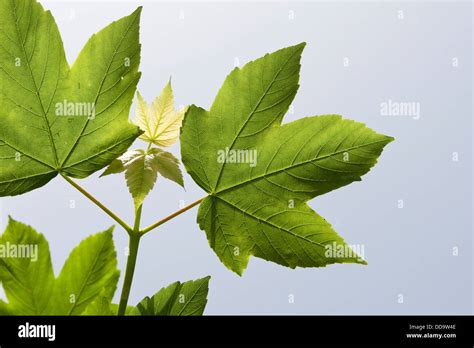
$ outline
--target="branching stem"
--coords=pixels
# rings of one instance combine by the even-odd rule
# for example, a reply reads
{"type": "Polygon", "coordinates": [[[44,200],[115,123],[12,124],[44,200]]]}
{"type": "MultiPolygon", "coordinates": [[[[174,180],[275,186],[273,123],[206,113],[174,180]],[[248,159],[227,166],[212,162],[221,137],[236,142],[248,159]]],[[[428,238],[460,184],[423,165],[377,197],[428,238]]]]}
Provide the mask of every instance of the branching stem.
{"type": "Polygon", "coordinates": [[[126,223],[85,189],[70,178],[65,175],[62,175],[63,178],[102,210],[126,230],[129,235],[129,248],[125,274],[120,300],[118,312],[119,317],[125,315],[133,279],[137,259],[140,240],[143,235],[172,219],[192,208],[202,202],[205,197],[197,200],[177,211],[149,226],[141,230],[140,229],[140,224],[142,212],[142,205],[136,208],[133,228],[126,223]]]}
{"type": "Polygon", "coordinates": [[[142,204],[135,210],[135,216],[134,227],[132,232],[129,237],[129,247],[126,268],[122,290],[119,304],[118,315],[121,316],[125,315],[127,306],[132,284],[138,253],[139,244],[141,236],[139,233],[141,216],[142,210],[142,204]]]}
{"type": "Polygon", "coordinates": [[[80,192],[95,204],[114,220],[126,230],[129,235],[132,231],[132,228],[102,203],[95,198],[95,197],[82,187],[73,180],[65,175],[62,175],[63,178],[80,192]]]}

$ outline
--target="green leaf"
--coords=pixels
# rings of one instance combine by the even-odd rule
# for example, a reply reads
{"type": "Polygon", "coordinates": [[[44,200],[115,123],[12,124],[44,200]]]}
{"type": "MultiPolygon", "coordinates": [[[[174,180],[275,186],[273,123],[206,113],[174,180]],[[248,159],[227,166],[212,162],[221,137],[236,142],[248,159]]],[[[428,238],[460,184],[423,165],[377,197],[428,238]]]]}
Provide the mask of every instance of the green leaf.
{"type": "Polygon", "coordinates": [[[184,188],[184,183],[182,173],[179,167],[179,161],[172,153],[164,151],[160,149],[156,148],[152,148],[147,152],[153,156],[153,164],[158,172],[164,177],[175,182],[184,188]]]}
{"type": "Polygon", "coordinates": [[[117,312],[114,313],[111,307],[111,298],[102,293],[94,299],[85,309],[82,314],[82,315],[105,316],[109,316],[117,314],[115,313],[117,312]]]}
{"type": "Polygon", "coordinates": [[[82,315],[90,315],[105,316],[116,315],[117,311],[113,309],[112,299],[116,290],[116,286],[118,281],[119,276],[119,272],[117,271],[115,276],[102,290],[99,295],[96,296],[94,300],[89,303],[81,314],[82,315]]]}
{"type": "Polygon", "coordinates": [[[54,280],[54,276],[50,256],[48,243],[42,234],[37,233],[33,228],[18,222],[10,218],[6,229],[0,238],[0,279],[8,300],[9,304],[0,303],[0,313],[6,310],[17,315],[39,315],[44,314],[47,307],[53,290],[54,280]]]}
{"type": "Polygon", "coordinates": [[[130,315],[155,316],[161,315],[180,316],[199,316],[203,314],[207,302],[208,286],[210,276],[193,281],[189,281],[182,283],[176,282],[160,290],[152,297],[145,297],[130,313],[130,315]]]}
{"type": "MultiPolygon", "coordinates": [[[[0,279],[9,303],[0,300],[0,315],[117,315],[119,305],[111,303],[119,276],[117,268],[116,254],[112,237],[112,228],[84,239],[71,253],[66,261],[58,278],[54,278],[48,244],[43,235],[38,233],[32,228],[10,218],[6,231],[0,236],[0,279]]],[[[154,315],[202,315],[207,299],[209,277],[183,283],[177,282],[161,290],[151,298],[145,297],[137,307],[127,306],[126,315],[141,315],[147,313],[154,315]]]]}
{"type": "MultiPolygon", "coordinates": [[[[80,315],[86,307],[100,296],[111,299],[114,294],[119,275],[112,237],[112,228],[106,231],[89,237],[81,242],[70,254],[58,278],[54,278],[48,243],[42,234],[37,233],[33,228],[10,218],[7,228],[0,238],[0,279],[9,303],[0,302],[0,313],[6,312],[16,315],[80,315]]],[[[101,303],[97,302],[96,307],[101,303]]]]}
{"type": "Polygon", "coordinates": [[[119,173],[125,170],[125,176],[129,190],[134,200],[135,207],[138,208],[143,202],[145,198],[152,189],[157,179],[158,173],[184,187],[183,177],[179,165],[179,160],[170,153],[157,148],[152,148],[147,151],[140,149],[128,151],[117,159],[113,161],[109,167],[104,172],[100,177],[112,174],[119,173]]]}
{"type": "Polygon", "coordinates": [[[179,132],[186,108],[178,111],[174,109],[174,101],[173,92],[171,86],[171,81],[169,81],[162,91],[160,95],[156,97],[151,106],[149,106],[140,93],[137,93],[137,104],[134,122],[145,132],[139,138],[162,147],[168,147],[175,143],[179,135],[179,132]]]}
{"type": "MultiPolygon", "coordinates": [[[[106,169],[100,176],[101,177],[113,174],[117,174],[122,172],[125,171],[125,168],[121,160],[119,159],[114,159],[111,163],[106,169]]],[[[127,154],[127,153],[123,155],[121,156],[126,156],[127,154]]]]}
{"type": "Polygon", "coordinates": [[[209,111],[192,105],[186,113],[181,132],[181,149],[183,164],[190,175],[209,195],[199,207],[198,220],[200,228],[206,231],[210,245],[224,264],[238,274],[242,274],[251,255],[289,267],[320,267],[335,263],[365,263],[332,228],[330,224],[307,205],[307,200],[358,180],[374,165],[384,146],[394,139],[377,133],[358,122],[343,119],[337,115],[313,116],[282,125],[282,119],[292,102],[298,87],[301,54],[305,43],[275,51],[247,64],[241,69],[235,68],[226,79],[209,111]]]}
{"type": "Polygon", "coordinates": [[[153,165],[152,156],[146,154],[145,150],[134,150],[126,153],[121,159],[123,164],[126,169],[125,174],[127,185],[132,196],[136,207],[140,206],[147,195],[153,187],[157,179],[157,171],[153,165]]]}
{"type": "Polygon", "coordinates": [[[129,111],[140,75],[138,68],[140,60],[139,27],[140,7],[129,16],[114,22],[98,33],[93,35],[82,50],[71,69],[66,60],[63,45],[57,26],[50,12],[44,11],[41,5],[33,0],[0,0],[0,126],[0,196],[15,195],[30,191],[47,183],[60,172],[71,177],[83,178],[108,165],[111,161],[124,152],[142,132],[128,121],[129,111]]]}
{"type": "MultiPolygon", "coordinates": [[[[111,302],[112,297],[106,294],[102,293],[98,296],[89,304],[81,315],[104,316],[116,316],[118,312],[119,305],[111,302]]],[[[130,315],[131,311],[136,307],[128,305],[125,311],[125,315],[130,315]]],[[[0,309],[1,312],[1,306],[0,309]]]]}
{"type": "Polygon", "coordinates": [[[117,269],[116,253],[113,242],[112,235],[113,226],[105,231],[91,236],[85,239],[77,246],[73,250],[66,261],[56,281],[54,295],[54,301],[51,307],[55,314],[66,315],[76,315],[81,314],[88,305],[97,297],[101,295],[104,296],[104,288],[110,299],[113,295],[119,276],[119,272],[117,269]]]}
{"type": "Polygon", "coordinates": [[[12,314],[7,303],[6,303],[2,300],[0,300],[0,316],[7,316],[12,315],[12,314]]]}
{"type": "MultiPolygon", "coordinates": [[[[113,315],[117,315],[119,306],[118,304],[111,304],[110,307],[113,314],[113,315]]],[[[131,313],[135,307],[133,306],[127,305],[125,312],[125,315],[131,315],[131,313]]]]}

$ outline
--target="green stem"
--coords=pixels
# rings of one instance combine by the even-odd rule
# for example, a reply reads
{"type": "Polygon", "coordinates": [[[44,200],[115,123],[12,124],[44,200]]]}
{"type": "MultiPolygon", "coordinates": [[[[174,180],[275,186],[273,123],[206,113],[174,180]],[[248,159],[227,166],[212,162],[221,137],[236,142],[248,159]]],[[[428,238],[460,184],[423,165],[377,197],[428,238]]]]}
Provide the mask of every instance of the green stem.
{"type": "Polygon", "coordinates": [[[118,312],[118,315],[121,316],[125,315],[127,305],[132,283],[138,252],[140,237],[139,235],[131,235],[129,241],[129,253],[126,268],[124,281],[122,289],[121,295],[118,312]]]}
{"type": "Polygon", "coordinates": [[[91,194],[78,184],[67,176],[62,174],[63,178],[85,196],[100,208],[126,230],[129,235],[129,252],[127,260],[125,275],[120,300],[118,312],[119,317],[125,314],[132,284],[138,253],[140,238],[146,233],[152,230],[170,220],[190,209],[202,202],[205,197],[199,199],[142,230],[140,230],[140,225],[142,210],[142,204],[135,210],[135,219],[133,228],[132,228],[91,194]]]}
{"type": "Polygon", "coordinates": [[[134,234],[135,232],[137,235],[140,230],[140,223],[142,211],[142,204],[140,204],[140,206],[136,209],[135,214],[135,218],[133,230],[134,234]]]}
{"type": "Polygon", "coordinates": [[[95,204],[119,224],[130,234],[132,230],[132,228],[114,213],[99,201],[91,194],[88,192],[82,187],[74,181],[65,175],[62,175],[62,177],[80,192],[95,204]]]}
{"type": "Polygon", "coordinates": [[[125,315],[132,284],[135,269],[138,253],[139,244],[141,236],[139,233],[142,208],[141,204],[137,209],[135,213],[135,219],[133,231],[130,235],[129,240],[129,252],[127,260],[125,275],[119,304],[118,315],[121,316],[125,315]]]}
{"type": "Polygon", "coordinates": [[[198,199],[198,200],[171,214],[155,223],[147,227],[140,231],[141,236],[142,235],[152,230],[170,220],[190,209],[202,202],[202,200],[207,197],[202,197],[204,198],[198,199]]]}

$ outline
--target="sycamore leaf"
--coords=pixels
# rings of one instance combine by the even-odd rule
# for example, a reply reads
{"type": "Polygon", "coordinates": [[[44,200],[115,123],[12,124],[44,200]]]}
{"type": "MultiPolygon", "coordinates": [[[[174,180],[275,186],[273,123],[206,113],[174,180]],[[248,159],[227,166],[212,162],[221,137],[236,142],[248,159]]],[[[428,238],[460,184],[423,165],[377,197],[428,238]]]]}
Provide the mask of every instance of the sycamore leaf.
{"type": "MultiPolygon", "coordinates": [[[[75,247],[66,261],[59,276],[55,279],[52,267],[48,243],[42,234],[36,232],[33,228],[10,218],[7,228],[0,237],[0,280],[9,303],[0,300],[0,315],[117,315],[119,305],[111,303],[119,276],[115,250],[112,237],[112,229],[88,237],[75,247]]],[[[127,306],[126,315],[170,315],[202,315],[207,301],[209,276],[195,281],[177,282],[161,290],[151,298],[146,297],[137,307],[127,306]]]]}
{"type": "Polygon", "coordinates": [[[175,182],[184,188],[184,183],[182,173],[179,167],[179,161],[172,153],[161,150],[162,149],[153,148],[147,152],[154,156],[154,164],[158,172],[164,177],[175,182]]]}
{"type": "Polygon", "coordinates": [[[2,300],[0,300],[0,316],[8,316],[13,314],[10,312],[8,304],[6,303],[2,300]]]}
{"type": "MultiPolygon", "coordinates": [[[[114,303],[110,304],[110,309],[114,315],[116,315],[118,314],[119,304],[112,304],[114,303]]],[[[127,305],[125,312],[125,315],[131,315],[131,313],[135,307],[130,305],[127,305]]]]}
{"type": "Polygon", "coordinates": [[[128,16],[116,21],[91,37],[82,50],[71,68],[66,60],[62,41],[56,24],[50,12],[45,10],[34,0],[1,0],[0,5],[0,165],[0,196],[15,195],[30,191],[47,183],[60,172],[65,175],[77,178],[84,178],[109,164],[113,159],[122,154],[142,132],[128,121],[129,111],[140,75],[138,68],[140,60],[139,28],[140,8],[128,16]]]}
{"type": "Polygon", "coordinates": [[[150,107],[141,95],[137,92],[137,99],[136,112],[134,121],[144,132],[139,138],[143,140],[161,147],[168,147],[175,143],[179,135],[179,131],[186,108],[178,111],[174,107],[174,103],[173,92],[171,86],[171,82],[168,82],[158,97],[157,96],[150,107]]]}
{"type": "Polygon", "coordinates": [[[68,258],[58,278],[54,278],[50,255],[49,246],[43,235],[36,232],[32,227],[25,225],[10,218],[7,228],[0,238],[0,281],[7,297],[8,303],[0,301],[0,314],[5,315],[79,315],[101,295],[111,299],[115,290],[119,274],[112,237],[112,228],[106,231],[89,237],[82,241],[72,252],[68,258]]]}
{"type": "Polygon", "coordinates": [[[104,293],[104,287],[106,293],[110,298],[113,296],[120,273],[117,269],[116,251],[113,243],[112,234],[113,227],[105,231],[91,236],[85,239],[77,246],[73,250],[66,261],[56,282],[52,306],[52,310],[56,313],[61,313],[64,315],[80,315],[84,310],[95,298],[104,293]]]}
{"type": "Polygon", "coordinates": [[[40,315],[44,314],[52,295],[54,283],[54,275],[50,256],[48,243],[42,234],[37,233],[34,229],[10,218],[8,224],[4,232],[0,238],[0,280],[2,284],[9,303],[0,306],[8,309],[18,315],[40,315]]]}
{"type": "Polygon", "coordinates": [[[332,228],[330,224],[307,205],[308,200],[358,180],[374,165],[384,146],[394,139],[377,133],[358,122],[343,119],[337,115],[313,116],[285,124],[280,124],[298,89],[300,59],[305,43],[274,52],[234,70],[226,79],[209,111],[192,105],[186,113],[181,132],[181,150],[183,163],[190,176],[210,195],[199,205],[198,224],[206,232],[210,245],[224,264],[238,274],[242,274],[251,255],[289,267],[320,267],[335,263],[365,263],[332,228]]]}
{"type": "Polygon", "coordinates": [[[153,165],[153,160],[154,156],[149,155],[143,150],[135,150],[125,154],[128,155],[127,162],[124,162],[125,174],[127,185],[132,196],[136,207],[140,206],[145,198],[153,187],[157,179],[157,171],[153,165]]]}
{"type": "Polygon", "coordinates": [[[130,315],[155,316],[158,315],[183,316],[198,316],[202,315],[207,303],[208,285],[210,276],[192,281],[182,282],[176,282],[160,290],[152,297],[145,297],[130,313],[130,315]]]}
{"type": "Polygon", "coordinates": [[[117,174],[122,172],[126,170],[125,169],[123,162],[120,158],[126,158],[130,156],[130,151],[127,151],[127,152],[117,159],[114,159],[111,163],[106,169],[100,176],[101,177],[106,176],[112,174],[117,174]]]}
{"type": "MultiPolygon", "coordinates": [[[[154,316],[158,315],[181,316],[198,316],[202,315],[207,302],[208,286],[210,276],[193,281],[183,282],[176,282],[160,290],[152,297],[146,297],[136,306],[127,306],[125,314],[135,316],[154,316]]],[[[118,311],[118,305],[111,303],[111,296],[105,292],[92,301],[82,314],[84,315],[116,315],[118,311]]],[[[2,309],[0,304],[0,315],[2,309]]]]}
{"type": "Polygon", "coordinates": [[[110,296],[108,289],[103,289],[100,295],[99,295],[91,302],[88,305],[82,313],[82,315],[88,315],[107,316],[116,315],[117,313],[116,311],[114,314],[111,304],[113,294],[110,296]]]}
{"type": "Polygon", "coordinates": [[[157,179],[158,173],[184,187],[183,177],[179,165],[179,161],[170,153],[157,148],[152,148],[146,151],[141,149],[128,151],[117,159],[113,161],[109,167],[104,172],[101,176],[118,173],[125,171],[125,176],[128,188],[134,200],[135,206],[138,208],[143,202],[145,198],[152,189],[157,179]]]}

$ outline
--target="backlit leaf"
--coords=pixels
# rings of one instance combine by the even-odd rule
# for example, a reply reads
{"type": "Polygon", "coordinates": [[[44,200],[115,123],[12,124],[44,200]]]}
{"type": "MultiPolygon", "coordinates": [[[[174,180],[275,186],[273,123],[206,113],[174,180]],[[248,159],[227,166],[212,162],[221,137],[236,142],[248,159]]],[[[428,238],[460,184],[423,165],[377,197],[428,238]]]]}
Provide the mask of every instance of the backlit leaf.
{"type": "Polygon", "coordinates": [[[130,15],[114,22],[90,38],[71,67],[67,63],[62,41],[54,19],[49,11],[44,11],[41,5],[34,0],[1,0],[0,5],[0,165],[0,196],[15,195],[30,191],[47,183],[59,173],[76,178],[84,178],[107,165],[126,150],[142,132],[128,121],[129,111],[140,75],[138,68],[140,60],[139,28],[140,8],[130,15]]]}
{"type": "Polygon", "coordinates": [[[183,316],[197,316],[202,315],[207,303],[208,285],[210,276],[193,281],[182,282],[176,282],[160,290],[152,297],[145,297],[129,314],[133,315],[151,316],[158,315],[183,316]]]}
{"type": "Polygon", "coordinates": [[[2,284],[8,300],[8,305],[4,304],[0,306],[6,308],[18,315],[41,315],[45,313],[52,294],[54,283],[54,275],[51,262],[48,243],[42,234],[36,232],[32,227],[28,226],[9,218],[9,221],[5,231],[0,237],[0,281],[2,284]]]}
{"type": "Polygon", "coordinates": [[[60,313],[63,315],[76,315],[81,314],[88,305],[98,296],[102,294],[104,288],[109,290],[110,297],[114,292],[119,276],[119,272],[117,269],[116,253],[112,238],[112,227],[106,231],[91,236],[85,239],[77,246],[73,249],[65,263],[56,281],[52,310],[56,313],[60,313]]]}
{"type": "Polygon", "coordinates": [[[10,218],[6,231],[0,236],[0,281],[6,294],[8,303],[0,301],[0,314],[7,315],[76,315],[83,314],[84,310],[90,306],[89,313],[103,308],[103,301],[98,297],[104,297],[111,299],[115,291],[119,275],[117,268],[116,254],[112,238],[112,228],[104,232],[93,235],[85,239],[72,251],[63,267],[59,277],[55,278],[53,271],[48,244],[43,235],[38,233],[31,227],[16,221],[10,218]]]}
{"type": "Polygon", "coordinates": [[[118,173],[125,171],[125,176],[128,188],[134,200],[136,209],[142,204],[144,199],[153,188],[159,173],[164,177],[173,181],[184,187],[183,177],[179,165],[179,161],[170,153],[157,148],[152,148],[148,150],[140,149],[128,151],[117,159],[113,161],[109,167],[104,172],[101,176],[118,173]]]}
{"type": "Polygon", "coordinates": [[[171,86],[171,82],[168,83],[157,98],[149,106],[140,93],[137,93],[137,103],[135,117],[135,123],[145,132],[139,137],[146,141],[162,147],[167,147],[175,143],[178,138],[180,129],[186,108],[179,110],[175,110],[174,103],[173,92],[171,86]]]}
{"type": "Polygon", "coordinates": [[[198,224],[206,232],[210,245],[224,264],[238,274],[242,274],[251,255],[289,267],[320,267],[335,263],[365,263],[332,228],[328,222],[309,207],[306,202],[317,196],[359,180],[374,165],[383,148],[393,138],[376,133],[363,124],[334,115],[306,117],[286,124],[280,124],[299,87],[300,58],[305,44],[299,44],[267,55],[231,72],[220,89],[209,111],[192,105],[186,113],[181,132],[181,150],[183,163],[191,177],[210,195],[199,205],[198,224]]]}

